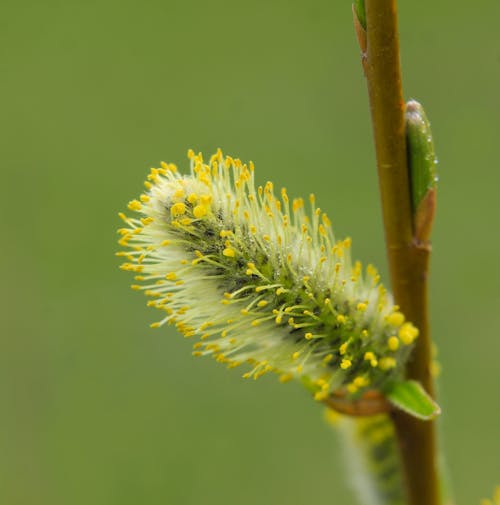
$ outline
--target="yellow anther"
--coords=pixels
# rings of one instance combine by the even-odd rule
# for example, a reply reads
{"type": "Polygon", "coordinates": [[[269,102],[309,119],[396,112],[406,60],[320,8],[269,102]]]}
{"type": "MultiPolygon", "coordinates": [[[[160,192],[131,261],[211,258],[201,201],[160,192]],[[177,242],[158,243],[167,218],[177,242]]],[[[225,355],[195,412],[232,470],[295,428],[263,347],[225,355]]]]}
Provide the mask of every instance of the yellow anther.
{"type": "Polygon", "coordinates": [[[364,360],[369,361],[375,360],[376,358],[375,354],[373,352],[369,351],[364,353],[364,360]]]}
{"type": "Polygon", "coordinates": [[[142,288],[142,286],[138,285],[131,285],[131,289],[134,290],[141,290],[142,288]]]}
{"type": "Polygon", "coordinates": [[[228,247],[223,250],[223,255],[227,257],[231,257],[231,258],[235,257],[235,250],[229,247],[228,247]]]}
{"type": "Polygon", "coordinates": [[[380,359],[378,364],[379,368],[385,371],[393,368],[396,367],[396,361],[394,358],[390,357],[384,357],[380,359]]]}
{"type": "Polygon", "coordinates": [[[202,205],[209,206],[212,202],[212,195],[211,195],[204,194],[200,196],[200,201],[202,205]]]}
{"type": "Polygon", "coordinates": [[[207,208],[203,205],[196,205],[193,210],[193,214],[195,218],[200,218],[206,215],[207,213],[207,208]]]}
{"type": "Polygon", "coordinates": [[[246,275],[250,276],[253,275],[254,272],[252,271],[254,270],[248,269],[245,271],[246,275]]]}
{"type": "Polygon", "coordinates": [[[164,277],[168,280],[173,281],[177,279],[177,275],[174,272],[170,272],[164,277]]]}
{"type": "Polygon", "coordinates": [[[419,334],[419,330],[411,323],[408,322],[403,324],[399,330],[399,337],[402,342],[406,345],[410,345],[417,338],[419,334]]]}
{"type": "Polygon", "coordinates": [[[394,336],[390,336],[387,342],[388,346],[388,348],[392,351],[396,351],[399,347],[399,341],[398,337],[394,336]]]}
{"type": "Polygon", "coordinates": [[[261,321],[257,319],[255,321],[254,319],[251,323],[251,325],[255,327],[259,325],[261,321]]]}
{"type": "Polygon", "coordinates": [[[276,290],[276,294],[279,295],[280,295],[286,292],[286,289],[282,287],[280,287],[276,290]]]}
{"type": "Polygon", "coordinates": [[[327,227],[329,227],[331,226],[331,222],[327,215],[325,214],[323,214],[322,217],[323,224],[327,227]]]}
{"type": "Polygon", "coordinates": [[[187,200],[189,203],[194,204],[198,199],[198,197],[196,193],[192,193],[188,196],[187,200]]]}
{"type": "Polygon", "coordinates": [[[396,311],[387,316],[387,323],[393,326],[400,326],[404,323],[405,319],[405,316],[400,312],[396,311]]]}
{"type": "Polygon", "coordinates": [[[281,190],[281,194],[282,198],[285,203],[288,203],[288,197],[286,188],[282,188],[281,190]]]}
{"type": "Polygon", "coordinates": [[[352,366],[352,364],[351,360],[347,359],[343,359],[341,362],[340,367],[344,370],[346,370],[352,366]]]}
{"type": "Polygon", "coordinates": [[[150,201],[150,197],[148,195],[142,194],[140,196],[140,201],[144,203],[146,203],[150,201]]]}
{"type": "Polygon", "coordinates": [[[315,200],[315,195],[311,193],[309,196],[309,200],[311,204],[314,204],[315,200]]]}
{"type": "Polygon", "coordinates": [[[365,387],[369,384],[369,380],[365,377],[361,376],[357,376],[353,381],[353,383],[356,387],[361,388],[365,387]]]}
{"type": "Polygon", "coordinates": [[[293,360],[297,360],[299,358],[300,354],[300,353],[301,352],[297,351],[292,354],[292,358],[293,360]]]}
{"type": "Polygon", "coordinates": [[[150,326],[152,328],[158,328],[162,325],[161,324],[160,322],[154,322],[156,323],[151,323],[150,326]]]}
{"type": "Polygon", "coordinates": [[[307,340],[311,340],[313,338],[313,334],[309,332],[308,333],[304,333],[306,334],[304,335],[307,340]]]}
{"type": "Polygon", "coordinates": [[[288,374],[290,373],[286,374],[283,374],[279,376],[279,379],[280,383],[284,383],[288,382],[293,379],[293,378],[292,374],[288,374]]]}
{"type": "Polygon", "coordinates": [[[361,311],[362,312],[366,311],[367,307],[367,304],[362,302],[361,302],[357,304],[357,310],[361,311]]]}
{"type": "Polygon", "coordinates": [[[263,240],[267,241],[268,243],[271,239],[270,236],[266,234],[264,235],[263,236],[263,240]]]}
{"type": "Polygon", "coordinates": [[[330,353],[331,354],[326,355],[322,360],[324,364],[327,364],[333,360],[334,356],[334,355],[330,353]]]}
{"type": "Polygon", "coordinates": [[[176,199],[183,199],[185,195],[184,189],[183,188],[179,188],[174,192],[173,197],[176,199]]]}
{"type": "Polygon", "coordinates": [[[186,210],[186,207],[184,203],[180,202],[176,203],[171,207],[171,212],[172,216],[179,216],[185,214],[186,210]]]}
{"type": "Polygon", "coordinates": [[[153,217],[149,216],[147,217],[141,218],[140,220],[143,225],[146,226],[150,224],[154,221],[153,217]]]}
{"type": "Polygon", "coordinates": [[[328,390],[321,390],[323,391],[319,391],[314,394],[314,399],[317,401],[322,401],[326,399],[329,395],[329,394],[328,390]]]}
{"type": "Polygon", "coordinates": [[[304,204],[304,202],[302,198],[296,198],[298,199],[294,199],[293,202],[292,207],[294,212],[298,211],[299,209],[303,208],[304,204]]]}
{"type": "Polygon", "coordinates": [[[341,344],[339,348],[339,351],[340,355],[344,355],[347,352],[348,344],[349,346],[348,342],[344,342],[346,343],[341,344]]]}
{"type": "MultiPolygon", "coordinates": [[[[346,321],[347,320],[345,316],[340,314],[336,317],[337,322],[344,324],[346,321]]],[[[329,298],[328,301],[330,301],[329,298]]],[[[326,299],[325,302],[326,304],[326,299]]]]}
{"type": "Polygon", "coordinates": [[[347,391],[351,394],[353,394],[357,392],[359,388],[353,383],[349,383],[347,386],[347,391]]]}
{"type": "Polygon", "coordinates": [[[268,303],[268,301],[264,300],[262,300],[257,303],[258,308],[259,307],[265,307],[268,303]]]}
{"type": "Polygon", "coordinates": [[[251,225],[250,227],[250,231],[254,236],[257,232],[257,228],[253,225],[251,225]]]}

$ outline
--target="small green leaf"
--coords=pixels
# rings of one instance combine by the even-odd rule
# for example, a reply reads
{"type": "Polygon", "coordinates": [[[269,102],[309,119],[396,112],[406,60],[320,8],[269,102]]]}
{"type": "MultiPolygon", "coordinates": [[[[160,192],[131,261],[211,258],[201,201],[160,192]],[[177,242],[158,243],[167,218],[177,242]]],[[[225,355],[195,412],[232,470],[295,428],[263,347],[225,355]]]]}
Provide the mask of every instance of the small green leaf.
{"type": "Polygon", "coordinates": [[[358,19],[359,23],[366,32],[366,17],[365,4],[364,0],[354,0],[353,7],[354,5],[354,10],[358,19]]]}
{"type": "Polygon", "coordinates": [[[385,392],[387,399],[396,407],[417,418],[424,420],[431,420],[441,413],[440,408],[434,400],[430,397],[419,383],[415,381],[403,381],[401,382],[393,382],[385,392]]]}
{"type": "Polygon", "coordinates": [[[436,167],[437,163],[429,121],[421,104],[414,100],[410,100],[406,105],[406,109],[405,113],[408,157],[410,175],[413,210],[416,213],[422,200],[426,197],[429,191],[435,189],[437,181],[436,167]]]}

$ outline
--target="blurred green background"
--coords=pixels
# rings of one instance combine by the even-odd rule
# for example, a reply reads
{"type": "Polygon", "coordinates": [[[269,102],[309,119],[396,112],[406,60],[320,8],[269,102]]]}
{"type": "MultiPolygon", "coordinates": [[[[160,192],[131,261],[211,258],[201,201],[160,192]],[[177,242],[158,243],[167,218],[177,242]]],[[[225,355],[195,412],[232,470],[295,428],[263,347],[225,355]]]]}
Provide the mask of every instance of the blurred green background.
{"type": "MultiPolygon", "coordinates": [[[[119,271],[116,250],[117,212],[139,193],[147,170],[165,159],[187,168],[187,147],[210,153],[220,145],[227,153],[255,161],[259,182],[270,179],[296,197],[314,191],[321,207],[330,213],[338,236],[352,235],[355,257],[378,264],[387,279],[367,98],[348,1],[150,1],[6,1],[2,3],[0,21],[1,109],[0,146],[3,213],[0,396],[0,503],[8,505],[311,504],[353,504],[335,436],[322,421],[322,411],[297,384],[279,385],[273,376],[250,382],[210,360],[192,359],[191,344],[170,330],[149,330],[157,314],[129,287],[131,276],[119,271]]],[[[459,504],[474,504],[500,481],[500,324],[499,147],[500,3],[487,0],[476,6],[466,2],[400,2],[400,26],[406,96],[421,99],[431,118],[440,161],[439,212],[435,230],[431,297],[433,328],[444,370],[441,380],[442,436],[459,504]]]]}

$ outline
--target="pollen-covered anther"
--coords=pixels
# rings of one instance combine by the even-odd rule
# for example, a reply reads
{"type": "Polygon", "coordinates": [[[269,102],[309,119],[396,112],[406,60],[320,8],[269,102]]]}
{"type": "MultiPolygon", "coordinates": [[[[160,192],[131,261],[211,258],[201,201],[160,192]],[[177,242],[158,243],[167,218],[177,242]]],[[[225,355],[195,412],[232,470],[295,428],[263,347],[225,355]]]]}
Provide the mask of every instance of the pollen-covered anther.
{"type": "Polygon", "coordinates": [[[183,215],[186,211],[186,206],[183,202],[179,202],[174,204],[171,208],[171,213],[174,217],[183,215]]]}
{"type": "Polygon", "coordinates": [[[345,370],[349,369],[352,365],[352,361],[348,359],[343,359],[340,364],[341,369],[345,370]]]}
{"type": "Polygon", "coordinates": [[[408,345],[412,344],[419,334],[419,330],[411,323],[408,322],[403,324],[399,330],[399,337],[404,344],[408,345]]]}

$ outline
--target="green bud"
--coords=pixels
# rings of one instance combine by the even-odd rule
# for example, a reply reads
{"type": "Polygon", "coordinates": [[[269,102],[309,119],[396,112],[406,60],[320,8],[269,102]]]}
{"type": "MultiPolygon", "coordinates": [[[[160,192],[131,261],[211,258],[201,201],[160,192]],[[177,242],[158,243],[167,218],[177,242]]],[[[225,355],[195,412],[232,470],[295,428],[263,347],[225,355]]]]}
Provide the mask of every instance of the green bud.
{"type": "Polygon", "coordinates": [[[353,7],[358,20],[362,28],[366,31],[366,17],[365,4],[364,0],[354,0],[353,7]]]}
{"type": "Polygon", "coordinates": [[[429,121],[421,104],[411,99],[406,105],[406,129],[408,160],[415,233],[416,238],[423,241],[428,240],[434,216],[437,180],[436,166],[437,162],[429,121]]]}

